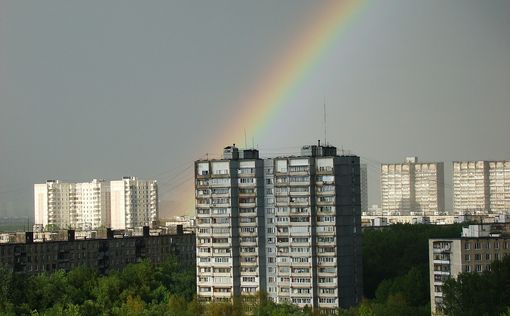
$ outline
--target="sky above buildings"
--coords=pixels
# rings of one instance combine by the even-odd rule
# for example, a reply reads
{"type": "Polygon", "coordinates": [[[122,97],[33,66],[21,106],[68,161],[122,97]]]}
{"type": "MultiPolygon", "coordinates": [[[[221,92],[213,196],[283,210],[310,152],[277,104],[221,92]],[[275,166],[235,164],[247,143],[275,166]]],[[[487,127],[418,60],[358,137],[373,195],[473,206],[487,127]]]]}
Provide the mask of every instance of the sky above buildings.
{"type": "Polygon", "coordinates": [[[219,157],[224,146],[231,144],[259,148],[262,156],[298,153],[301,145],[324,140],[324,102],[326,106],[327,142],[361,157],[369,166],[369,204],[379,203],[379,163],[402,161],[405,156],[418,156],[421,161],[445,161],[447,206],[451,204],[451,160],[510,159],[508,140],[510,133],[510,5],[507,0],[359,1],[26,1],[0,1],[0,216],[24,216],[33,214],[33,184],[52,179],[87,181],[93,178],[117,179],[129,175],[159,180],[162,214],[192,213],[193,181],[193,160],[219,157]]]}

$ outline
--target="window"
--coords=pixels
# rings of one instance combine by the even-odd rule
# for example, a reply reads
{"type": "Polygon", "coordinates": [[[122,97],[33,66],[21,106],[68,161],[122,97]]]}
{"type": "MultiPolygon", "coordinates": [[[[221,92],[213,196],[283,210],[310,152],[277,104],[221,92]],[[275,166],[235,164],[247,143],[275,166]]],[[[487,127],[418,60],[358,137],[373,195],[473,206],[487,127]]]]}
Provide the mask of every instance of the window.
{"type": "Polygon", "coordinates": [[[229,257],[216,257],[214,258],[216,263],[228,263],[229,261],[229,257]]]}
{"type": "Polygon", "coordinates": [[[246,293],[255,293],[257,289],[256,287],[241,287],[241,292],[246,293]]]}

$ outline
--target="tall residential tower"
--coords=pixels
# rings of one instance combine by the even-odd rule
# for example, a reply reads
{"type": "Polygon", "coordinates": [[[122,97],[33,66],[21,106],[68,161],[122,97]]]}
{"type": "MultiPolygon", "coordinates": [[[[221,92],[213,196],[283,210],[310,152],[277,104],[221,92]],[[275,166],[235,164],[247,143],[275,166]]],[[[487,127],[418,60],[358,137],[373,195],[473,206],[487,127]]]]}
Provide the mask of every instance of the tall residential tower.
{"type": "Polygon", "coordinates": [[[391,213],[396,211],[402,215],[406,215],[412,213],[421,213],[424,215],[433,215],[444,210],[444,166],[442,162],[418,162],[417,157],[408,157],[404,163],[381,164],[381,189],[382,211],[391,213]]]}
{"type": "Polygon", "coordinates": [[[453,193],[454,191],[453,203],[454,211],[458,213],[508,213],[510,210],[510,161],[455,161],[453,164],[453,193]]]}
{"type": "Polygon", "coordinates": [[[360,301],[362,294],[360,208],[360,173],[359,156],[337,156],[335,146],[304,146],[300,155],[261,160],[256,149],[240,151],[234,146],[225,147],[223,160],[200,160],[195,163],[197,227],[197,294],[204,299],[221,299],[259,291],[266,291],[272,300],[329,309],[352,306],[360,301]]]}

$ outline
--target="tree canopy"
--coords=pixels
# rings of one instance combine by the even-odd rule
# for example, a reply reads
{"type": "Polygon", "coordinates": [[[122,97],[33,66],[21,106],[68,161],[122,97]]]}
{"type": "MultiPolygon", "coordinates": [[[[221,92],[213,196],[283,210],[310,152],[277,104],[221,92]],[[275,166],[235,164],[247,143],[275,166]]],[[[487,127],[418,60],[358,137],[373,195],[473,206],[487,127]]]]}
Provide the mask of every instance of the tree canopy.
{"type": "Polygon", "coordinates": [[[481,273],[462,273],[455,279],[448,279],[443,287],[443,303],[442,310],[445,314],[453,316],[462,315],[468,316],[483,315],[506,315],[510,314],[510,256],[506,256],[500,261],[494,261],[491,265],[491,270],[481,273]]]}

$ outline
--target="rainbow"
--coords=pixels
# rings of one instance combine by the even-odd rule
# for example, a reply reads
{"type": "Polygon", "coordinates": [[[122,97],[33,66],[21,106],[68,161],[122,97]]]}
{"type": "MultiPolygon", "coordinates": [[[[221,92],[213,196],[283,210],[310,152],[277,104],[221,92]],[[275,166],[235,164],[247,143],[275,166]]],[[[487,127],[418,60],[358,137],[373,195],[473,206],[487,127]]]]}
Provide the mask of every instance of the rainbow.
{"type": "MultiPolygon", "coordinates": [[[[314,15],[301,32],[297,32],[297,36],[295,39],[273,64],[269,66],[267,74],[258,80],[259,84],[255,86],[251,95],[245,98],[246,102],[232,106],[232,108],[241,108],[240,112],[235,116],[246,119],[235,120],[228,124],[228,128],[220,132],[215,138],[218,142],[212,150],[217,153],[225,146],[233,143],[238,144],[244,144],[245,130],[259,139],[272,121],[288,105],[288,101],[296,92],[302,83],[321,61],[326,54],[338,40],[341,34],[345,33],[360,11],[368,4],[370,0],[333,0],[318,10],[318,14],[314,15]]],[[[194,209],[194,190],[189,191],[188,210],[194,209]]]]}
{"type": "Polygon", "coordinates": [[[252,95],[244,99],[248,102],[237,104],[235,108],[242,108],[241,113],[235,116],[246,119],[237,120],[221,133],[216,139],[222,142],[216,149],[216,151],[231,143],[244,144],[244,131],[248,131],[257,138],[261,136],[268,126],[288,104],[288,100],[294,95],[302,83],[322,60],[324,56],[337,41],[340,36],[346,31],[363,7],[367,6],[368,0],[332,0],[320,10],[317,15],[313,16],[309,25],[305,26],[304,31],[299,32],[295,40],[286,50],[270,67],[266,75],[258,80],[259,84],[253,89],[252,95]]]}

